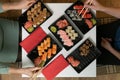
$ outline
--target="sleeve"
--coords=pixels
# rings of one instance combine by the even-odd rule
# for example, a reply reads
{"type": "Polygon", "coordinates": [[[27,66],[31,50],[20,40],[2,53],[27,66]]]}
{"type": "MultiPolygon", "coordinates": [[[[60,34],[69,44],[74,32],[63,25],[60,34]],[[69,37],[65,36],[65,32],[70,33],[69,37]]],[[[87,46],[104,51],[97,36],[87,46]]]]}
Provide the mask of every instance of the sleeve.
{"type": "Polygon", "coordinates": [[[0,13],[3,12],[2,5],[2,3],[0,3],[0,13]]]}
{"type": "Polygon", "coordinates": [[[9,69],[9,65],[5,64],[0,62],[0,74],[8,74],[9,69]]]}

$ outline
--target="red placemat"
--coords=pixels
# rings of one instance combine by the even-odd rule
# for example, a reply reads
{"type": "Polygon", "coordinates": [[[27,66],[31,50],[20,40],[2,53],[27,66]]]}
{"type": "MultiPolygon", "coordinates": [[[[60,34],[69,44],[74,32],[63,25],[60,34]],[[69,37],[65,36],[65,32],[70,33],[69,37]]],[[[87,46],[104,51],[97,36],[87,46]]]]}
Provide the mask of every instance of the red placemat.
{"type": "Polygon", "coordinates": [[[69,64],[65,59],[62,54],[60,55],[49,64],[42,70],[43,75],[45,76],[47,80],[53,80],[56,75],[57,77],[57,74],[61,72],[64,68],[66,68],[69,64]]]}
{"type": "Polygon", "coordinates": [[[37,45],[41,40],[42,42],[42,39],[46,37],[46,33],[44,32],[42,28],[38,27],[37,29],[26,38],[19,44],[26,50],[27,54],[28,53],[33,50],[36,45],[37,47],[37,45]]]}

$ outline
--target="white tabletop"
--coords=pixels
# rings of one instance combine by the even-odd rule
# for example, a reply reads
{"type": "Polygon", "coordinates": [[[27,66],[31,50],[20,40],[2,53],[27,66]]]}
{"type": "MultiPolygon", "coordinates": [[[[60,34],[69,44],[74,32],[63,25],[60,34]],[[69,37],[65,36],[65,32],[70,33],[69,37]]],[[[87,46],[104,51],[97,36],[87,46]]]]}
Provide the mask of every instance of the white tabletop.
{"type": "MultiPolygon", "coordinates": [[[[65,14],[65,10],[73,3],[46,3],[47,6],[53,11],[53,15],[46,21],[45,21],[41,26],[46,33],[50,33],[50,31],[48,29],[49,25],[51,24],[57,19],[61,16],[65,14]]],[[[71,66],[69,66],[59,73],[56,77],[96,77],[96,60],[94,60],[91,64],[86,67],[83,71],[78,74],[71,66]]],[[[63,56],[66,57],[68,55],[86,39],[89,38],[93,40],[96,45],[96,27],[93,28],[93,29],[88,32],[88,33],[84,35],[83,39],[76,45],[71,49],[68,51],[67,51],[63,48],[55,58],[59,55],[59,54],[64,53],[63,56]]],[[[27,54],[25,50],[23,48],[22,51],[22,66],[23,68],[28,67],[32,67],[34,66],[30,59],[26,56],[27,54]]],[[[22,40],[26,38],[29,34],[22,28],[22,40]]],[[[37,77],[44,77],[43,74],[41,74],[37,77]]],[[[22,75],[22,77],[27,77],[26,75],[22,75]]]]}

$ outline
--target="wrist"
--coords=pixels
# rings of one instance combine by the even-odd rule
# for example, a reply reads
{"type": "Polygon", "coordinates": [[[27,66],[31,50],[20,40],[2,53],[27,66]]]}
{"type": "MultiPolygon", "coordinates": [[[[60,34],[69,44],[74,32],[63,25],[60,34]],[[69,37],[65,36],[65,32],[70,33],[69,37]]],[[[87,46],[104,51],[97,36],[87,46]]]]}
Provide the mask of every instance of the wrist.
{"type": "Polygon", "coordinates": [[[20,74],[24,71],[22,69],[14,68],[9,68],[9,74],[20,74]]]}
{"type": "Polygon", "coordinates": [[[3,5],[2,3],[2,8],[4,11],[13,10],[17,9],[17,3],[4,3],[3,5]]]}
{"type": "Polygon", "coordinates": [[[114,48],[110,47],[108,50],[112,53],[114,52],[114,48]]]}

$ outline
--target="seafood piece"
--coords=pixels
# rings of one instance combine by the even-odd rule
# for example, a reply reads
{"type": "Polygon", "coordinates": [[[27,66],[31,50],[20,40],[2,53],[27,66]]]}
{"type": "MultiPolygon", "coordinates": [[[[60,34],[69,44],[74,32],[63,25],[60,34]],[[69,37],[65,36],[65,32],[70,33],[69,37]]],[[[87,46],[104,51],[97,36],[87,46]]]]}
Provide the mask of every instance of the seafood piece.
{"type": "Polygon", "coordinates": [[[48,57],[47,55],[48,59],[51,58],[52,53],[52,49],[48,49],[48,53],[47,51],[48,55],[48,57]]]}
{"type": "Polygon", "coordinates": [[[32,21],[32,16],[28,16],[27,19],[28,21],[32,21]]]}
{"type": "Polygon", "coordinates": [[[72,11],[73,10],[67,10],[67,14],[70,14],[72,11]]]}
{"type": "Polygon", "coordinates": [[[81,62],[75,59],[74,58],[73,56],[69,56],[67,59],[70,64],[74,67],[77,67],[80,63],[81,62]]]}
{"type": "Polygon", "coordinates": [[[43,54],[43,53],[40,49],[38,52],[39,56],[42,56],[43,54]]]}
{"type": "Polygon", "coordinates": [[[62,35],[66,35],[66,32],[63,30],[59,30],[57,33],[57,34],[62,35]]]}
{"type": "Polygon", "coordinates": [[[47,52],[43,52],[45,53],[43,54],[41,59],[42,61],[46,61],[47,57],[47,52]]]}
{"type": "Polygon", "coordinates": [[[88,19],[85,19],[85,23],[87,24],[89,28],[92,28],[93,26],[92,22],[88,19]]]}
{"type": "Polygon", "coordinates": [[[79,10],[80,8],[80,11],[83,7],[83,5],[76,5],[72,7],[74,8],[72,9],[78,9],[79,10]]]}
{"type": "Polygon", "coordinates": [[[68,26],[67,29],[72,30],[72,26],[68,26]]]}
{"type": "Polygon", "coordinates": [[[34,62],[35,66],[39,66],[39,65],[42,61],[40,56],[38,57],[35,59],[34,58],[34,62]]]}
{"type": "Polygon", "coordinates": [[[31,11],[27,11],[27,16],[30,16],[32,14],[31,11]]]}
{"type": "Polygon", "coordinates": [[[60,28],[64,28],[69,25],[68,24],[68,23],[66,19],[62,20],[60,20],[55,24],[60,28]]]}
{"type": "Polygon", "coordinates": [[[69,39],[69,37],[65,31],[63,30],[59,30],[58,33],[59,34],[61,39],[62,39],[64,45],[69,46],[69,47],[73,45],[73,43],[71,39],[69,39]]]}
{"type": "Polygon", "coordinates": [[[32,27],[33,23],[32,21],[27,21],[24,25],[25,29],[29,29],[27,28],[32,27]]]}

